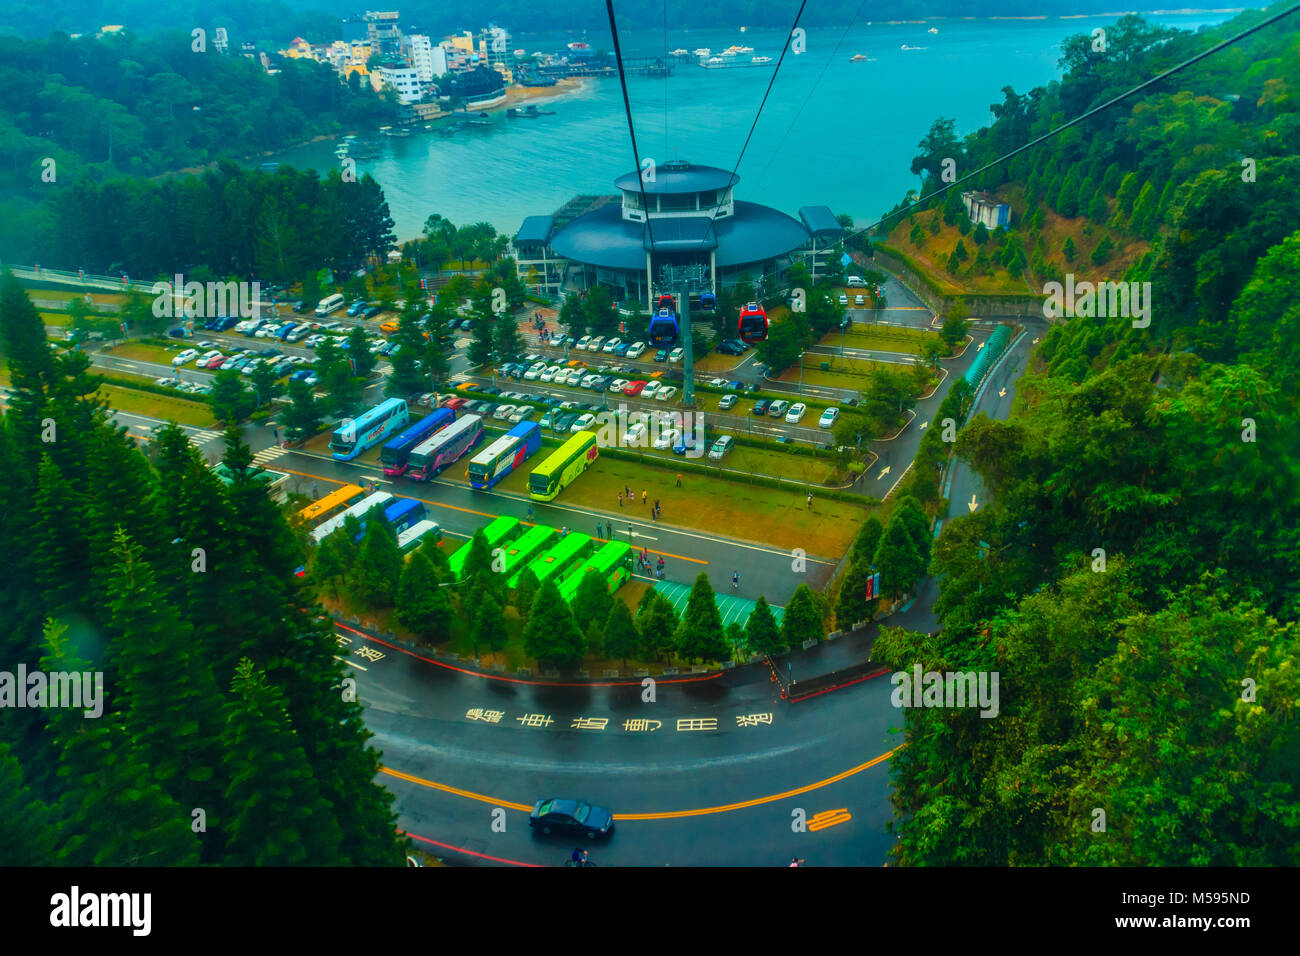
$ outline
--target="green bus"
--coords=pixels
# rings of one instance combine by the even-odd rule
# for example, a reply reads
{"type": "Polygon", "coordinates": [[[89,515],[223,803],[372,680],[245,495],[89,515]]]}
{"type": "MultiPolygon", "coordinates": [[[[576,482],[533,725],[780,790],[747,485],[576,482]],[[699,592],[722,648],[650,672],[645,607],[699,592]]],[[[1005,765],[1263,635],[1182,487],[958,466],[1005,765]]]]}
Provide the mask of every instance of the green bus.
{"type": "Polygon", "coordinates": [[[572,532],[560,540],[554,547],[528,565],[537,576],[539,583],[551,580],[558,584],[572,567],[581,563],[589,553],[593,542],[592,537],[580,533],[572,532]]]}
{"type": "Polygon", "coordinates": [[[514,541],[504,546],[503,564],[501,573],[507,575],[507,584],[511,589],[515,586],[518,575],[528,561],[536,557],[546,547],[557,532],[553,528],[543,525],[536,525],[514,541]]]}
{"type": "MultiPolygon", "coordinates": [[[[495,519],[482,529],[490,549],[495,549],[511,539],[517,533],[520,526],[520,520],[514,517],[502,516],[495,519]]],[[[450,569],[455,579],[460,579],[473,542],[472,539],[451,555],[449,562],[450,569]]]]}
{"type": "Polygon", "coordinates": [[[596,459],[599,451],[596,436],[593,432],[583,431],[573,436],[535,468],[530,474],[529,485],[530,498],[544,502],[552,500],[596,459]]]}
{"type": "Polygon", "coordinates": [[[632,571],[631,549],[626,541],[609,541],[578,567],[559,586],[559,592],[566,601],[572,601],[582,580],[589,571],[595,571],[605,579],[610,592],[614,592],[630,578],[632,571]]]}

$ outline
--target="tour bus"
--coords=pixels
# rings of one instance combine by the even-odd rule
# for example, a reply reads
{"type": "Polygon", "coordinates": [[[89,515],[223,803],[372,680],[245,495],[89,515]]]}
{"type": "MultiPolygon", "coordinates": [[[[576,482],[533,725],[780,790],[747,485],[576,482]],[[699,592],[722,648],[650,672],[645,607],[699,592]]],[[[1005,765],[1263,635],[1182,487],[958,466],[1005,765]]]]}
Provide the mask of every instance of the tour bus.
{"type": "Polygon", "coordinates": [[[474,457],[469,464],[468,473],[471,485],[475,489],[486,489],[494,486],[517,468],[541,447],[541,430],[537,422],[526,421],[518,424],[474,457]]]}
{"type": "Polygon", "coordinates": [[[404,555],[410,553],[422,543],[426,536],[432,534],[434,541],[441,539],[442,533],[439,525],[431,520],[425,519],[416,522],[398,535],[397,542],[400,553],[404,555]]]}
{"type": "MultiPolygon", "coordinates": [[[[495,519],[481,530],[490,550],[502,545],[517,535],[520,528],[520,519],[507,516],[502,516],[495,519]]],[[[472,546],[472,541],[469,541],[450,556],[449,567],[454,579],[459,580],[472,546]]]]}
{"type": "Polygon", "coordinates": [[[580,566],[592,549],[593,539],[586,534],[571,532],[559,540],[551,549],[532,561],[528,566],[538,578],[540,584],[550,579],[558,585],[575,566],[580,566]]]}
{"type": "Polygon", "coordinates": [[[345,299],[342,294],[336,293],[322,299],[317,306],[315,310],[315,315],[322,318],[343,307],[345,303],[345,299]]]}
{"type": "Polygon", "coordinates": [[[337,513],[365,492],[358,485],[346,484],[301,510],[298,516],[300,520],[309,523],[327,519],[337,513]]]}
{"type": "Polygon", "coordinates": [[[592,555],[588,560],[574,570],[559,586],[559,592],[566,601],[572,601],[582,580],[589,571],[594,571],[604,579],[610,592],[616,591],[630,578],[632,571],[631,549],[628,543],[623,541],[609,541],[592,555]]]}
{"type": "Polygon", "coordinates": [[[432,435],[456,419],[454,410],[444,408],[435,411],[412,424],[402,432],[384,444],[381,450],[380,461],[384,475],[390,477],[400,476],[406,472],[408,465],[408,456],[412,450],[432,435]]]}
{"type": "Polygon", "coordinates": [[[458,459],[479,442],[484,435],[481,418],[476,415],[466,415],[444,428],[410,451],[406,476],[415,481],[428,481],[458,459]]]}
{"type": "Polygon", "coordinates": [[[573,436],[531,472],[529,484],[530,497],[535,500],[551,501],[596,460],[599,451],[595,432],[583,431],[573,436]]]}
{"type": "Polygon", "coordinates": [[[557,533],[554,528],[538,524],[515,541],[510,543],[503,548],[501,573],[506,576],[508,588],[513,588],[517,585],[518,575],[529,562],[540,555],[557,533]]]}
{"type": "Polygon", "coordinates": [[[395,534],[399,534],[426,517],[426,510],[424,504],[416,498],[399,498],[385,508],[384,517],[385,521],[393,530],[395,534]]]}
{"type": "Polygon", "coordinates": [[[389,437],[409,422],[409,409],[404,399],[392,398],[383,402],[351,421],[346,420],[331,436],[329,447],[335,460],[350,460],[389,437]]]}
{"type": "Polygon", "coordinates": [[[317,545],[326,537],[342,526],[350,515],[361,520],[375,505],[386,506],[395,497],[388,492],[376,492],[366,497],[356,504],[336,516],[325,521],[312,530],[311,535],[317,545]]]}

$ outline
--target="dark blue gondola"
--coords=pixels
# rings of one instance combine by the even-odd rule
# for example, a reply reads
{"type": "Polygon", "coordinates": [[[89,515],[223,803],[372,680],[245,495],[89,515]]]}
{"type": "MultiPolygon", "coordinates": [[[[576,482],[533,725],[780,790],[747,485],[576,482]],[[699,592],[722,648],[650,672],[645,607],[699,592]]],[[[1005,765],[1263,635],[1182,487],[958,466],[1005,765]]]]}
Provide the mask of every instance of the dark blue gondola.
{"type": "Polygon", "coordinates": [[[751,302],[741,308],[738,321],[738,333],[741,340],[747,343],[752,343],[766,340],[768,332],[768,319],[765,312],[757,302],[751,302]]]}
{"type": "Polygon", "coordinates": [[[659,346],[675,344],[679,335],[679,327],[674,298],[670,295],[660,295],[658,302],[658,311],[650,318],[648,336],[652,344],[659,346]]]}
{"type": "Polygon", "coordinates": [[[711,292],[703,292],[700,297],[700,302],[702,310],[711,311],[716,309],[717,303],[716,296],[711,292]]]}

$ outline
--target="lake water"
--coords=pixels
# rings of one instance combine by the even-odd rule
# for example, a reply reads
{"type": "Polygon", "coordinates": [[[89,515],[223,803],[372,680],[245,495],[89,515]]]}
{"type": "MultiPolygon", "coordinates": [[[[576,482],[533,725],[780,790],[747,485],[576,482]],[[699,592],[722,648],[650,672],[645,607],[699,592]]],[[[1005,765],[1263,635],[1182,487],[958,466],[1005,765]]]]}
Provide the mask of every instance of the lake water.
{"type": "MultiPolygon", "coordinates": [[[[991,121],[990,107],[1008,84],[1021,93],[1060,77],[1057,65],[1064,37],[1114,23],[1114,18],[1088,17],[1034,21],[957,21],[917,24],[866,24],[808,32],[806,54],[787,55],[739,168],[738,198],[765,203],[795,216],[801,205],[824,204],[864,225],[883,213],[918,183],[907,169],[920,141],[937,116],[954,118],[960,136],[991,121]],[[850,62],[859,53],[869,56],[867,62],[850,62]]],[[[589,78],[581,92],[546,102],[556,115],[510,121],[497,109],[492,129],[459,130],[450,138],[421,130],[408,138],[386,140],[380,157],[358,163],[359,172],[369,171],[384,189],[400,240],[416,237],[429,213],[438,212],[458,225],[483,220],[512,235],[526,215],[552,213],[576,193],[613,194],[612,180],[634,167],[618,80],[589,78]]],[[[669,78],[628,78],[640,154],[661,162],[675,158],[732,169],[748,134],[784,41],[781,31],[669,31],[667,49],[709,47],[716,54],[736,43],[774,60],[767,66],[708,70],[680,62],[669,78]]],[[[320,143],[268,158],[324,171],[336,165],[332,143],[320,143]]],[[[655,55],[665,49],[662,30],[622,38],[624,56],[655,55]]],[[[1230,19],[1230,13],[1149,16],[1151,21],[1191,30],[1230,19]]],[[[553,53],[578,36],[559,34],[515,36],[516,47],[553,53]]],[[[595,49],[609,48],[608,35],[586,37],[595,49]]]]}

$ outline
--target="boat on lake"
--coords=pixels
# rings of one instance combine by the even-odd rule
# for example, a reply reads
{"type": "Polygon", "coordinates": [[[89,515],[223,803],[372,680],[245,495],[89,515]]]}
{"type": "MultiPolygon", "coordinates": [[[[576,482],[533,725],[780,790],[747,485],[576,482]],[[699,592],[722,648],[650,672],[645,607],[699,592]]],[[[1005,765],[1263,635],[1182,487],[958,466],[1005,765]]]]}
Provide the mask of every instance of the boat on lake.
{"type": "Polygon", "coordinates": [[[692,52],[694,56],[706,58],[710,56],[712,51],[708,48],[698,48],[692,52]]]}
{"type": "Polygon", "coordinates": [[[919,51],[929,49],[926,47],[913,46],[906,44],[902,44],[900,48],[903,51],[919,51]]]}
{"type": "Polygon", "coordinates": [[[751,62],[756,65],[760,65],[772,62],[772,58],[767,56],[755,56],[751,58],[751,62]]]}
{"type": "Polygon", "coordinates": [[[850,58],[850,62],[863,62],[868,59],[866,55],[859,53],[850,58]]]}

